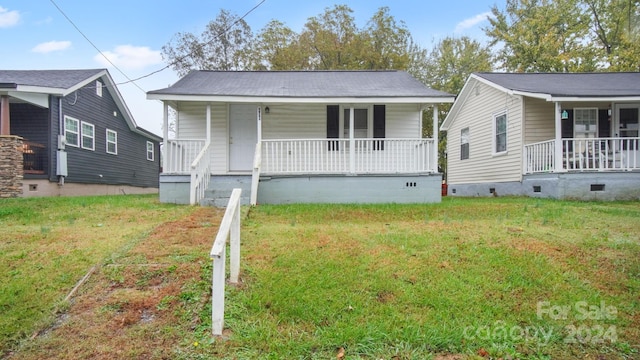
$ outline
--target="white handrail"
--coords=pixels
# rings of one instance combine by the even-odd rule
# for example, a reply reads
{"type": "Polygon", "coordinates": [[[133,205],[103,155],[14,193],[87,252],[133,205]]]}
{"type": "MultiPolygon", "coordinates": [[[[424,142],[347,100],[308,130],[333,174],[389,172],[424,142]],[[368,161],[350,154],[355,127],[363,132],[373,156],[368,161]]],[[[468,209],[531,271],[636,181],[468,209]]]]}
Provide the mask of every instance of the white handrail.
{"type": "Polygon", "coordinates": [[[260,140],[256,145],[254,157],[254,162],[252,176],[250,205],[254,206],[257,205],[257,195],[262,162],[262,145],[260,140]]]}
{"type": "Polygon", "coordinates": [[[210,157],[210,143],[206,142],[203,148],[194,160],[191,165],[190,197],[190,204],[193,205],[197,204],[200,200],[204,198],[204,195],[209,183],[211,174],[210,165],[211,160],[210,157]]]}
{"type": "Polygon", "coordinates": [[[232,193],[211,250],[210,255],[213,262],[212,279],[212,331],[213,335],[221,335],[224,327],[224,305],[225,283],[226,243],[230,237],[230,283],[237,284],[239,279],[240,257],[240,227],[241,223],[240,210],[240,199],[242,190],[238,188],[234,188],[232,193]]]}

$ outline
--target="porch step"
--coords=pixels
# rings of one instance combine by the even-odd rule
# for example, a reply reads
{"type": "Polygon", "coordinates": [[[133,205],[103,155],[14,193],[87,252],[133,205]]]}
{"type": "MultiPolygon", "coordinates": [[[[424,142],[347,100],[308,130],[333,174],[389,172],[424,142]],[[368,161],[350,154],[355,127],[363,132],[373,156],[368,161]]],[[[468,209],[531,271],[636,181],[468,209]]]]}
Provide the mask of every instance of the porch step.
{"type": "Polygon", "coordinates": [[[226,207],[232,192],[234,188],[242,188],[242,193],[240,201],[242,205],[250,205],[251,185],[251,176],[212,176],[210,182],[208,189],[205,193],[205,197],[200,202],[201,206],[226,207]]]}

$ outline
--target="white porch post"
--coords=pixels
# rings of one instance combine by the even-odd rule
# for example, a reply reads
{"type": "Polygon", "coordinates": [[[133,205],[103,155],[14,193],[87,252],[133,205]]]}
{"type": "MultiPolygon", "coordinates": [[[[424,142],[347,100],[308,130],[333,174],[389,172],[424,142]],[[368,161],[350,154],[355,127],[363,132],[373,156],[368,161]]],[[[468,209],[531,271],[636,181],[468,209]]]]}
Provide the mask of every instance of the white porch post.
{"type": "Polygon", "coordinates": [[[211,105],[209,104],[207,104],[206,111],[206,144],[209,144],[211,140],[211,105]]]}
{"type": "Polygon", "coordinates": [[[349,118],[349,143],[350,153],[349,151],[350,157],[350,173],[354,174],[355,172],[355,150],[354,127],[354,107],[352,106],[350,107],[349,118]]]}
{"type": "Polygon", "coordinates": [[[168,104],[165,102],[163,102],[163,145],[164,149],[163,160],[163,170],[168,168],[169,155],[169,151],[168,136],[169,132],[168,113],[169,115],[168,104]]]}
{"type": "Polygon", "coordinates": [[[554,157],[554,161],[555,165],[554,172],[563,172],[562,142],[562,126],[561,111],[562,111],[560,102],[555,102],[555,138],[554,157]]]}
{"type": "Polygon", "coordinates": [[[257,139],[258,143],[260,143],[262,139],[262,107],[260,106],[258,107],[257,108],[257,139]]]}
{"type": "Polygon", "coordinates": [[[431,167],[433,172],[436,173],[438,172],[438,168],[439,146],[439,134],[438,105],[434,103],[433,108],[433,142],[434,140],[433,149],[433,153],[431,157],[431,167]]]}

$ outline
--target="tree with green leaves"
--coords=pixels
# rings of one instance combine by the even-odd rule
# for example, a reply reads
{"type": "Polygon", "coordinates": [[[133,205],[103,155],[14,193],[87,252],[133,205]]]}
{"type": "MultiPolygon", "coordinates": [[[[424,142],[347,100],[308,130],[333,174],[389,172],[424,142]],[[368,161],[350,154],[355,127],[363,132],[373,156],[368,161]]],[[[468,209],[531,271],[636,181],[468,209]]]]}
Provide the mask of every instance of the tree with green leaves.
{"type": "MultiPolygon", "coordinates": [[[[433,48],[423,60],[417,63],[422,65],[420,72],[426,75],[425,81],[426,85],[432,88],[453,94],[458,94],[462,89],[468,77],[474,72],[492,71],[491,54],[490,49],[477,41],[465,36],[460,38],[446,37],[435,44],[433,48]]],[[[446,173],[446,133],[439,132],[439,168],[446,173]]],[[[429,138],[433,137],[433,113],[431,108],[423,114],[423,136],[429,138]]],[[[451,104],[441,104],[438,108],[438,118],[442,122],[451,108],[451,104]]]]}
{"type": "Polygon", "coordinates": [[[189,33],[178,33],[172,41],[162,47],[163,58],[170,63],[179,76],[185,76],[191,69],[210,70],[242,70],[247,68],[250,63],[246,50],[253,43],[253,36],[250,28],[244,20],[223,9],[216,18],[207,25],[205,31],[199,36],[189,33]]]}
{"type": "Polygon", "coordinates": [[[493,5],[489,20],[490,24],[484,31],[491,40],[490,45],[498,48],[494,57],[504,70],[522,72],[567,72],[604,71],[638,71],[640,64],[640,46],[638,41],[640,9],[640,0],[507,0],[504,10],[493,5]]]}

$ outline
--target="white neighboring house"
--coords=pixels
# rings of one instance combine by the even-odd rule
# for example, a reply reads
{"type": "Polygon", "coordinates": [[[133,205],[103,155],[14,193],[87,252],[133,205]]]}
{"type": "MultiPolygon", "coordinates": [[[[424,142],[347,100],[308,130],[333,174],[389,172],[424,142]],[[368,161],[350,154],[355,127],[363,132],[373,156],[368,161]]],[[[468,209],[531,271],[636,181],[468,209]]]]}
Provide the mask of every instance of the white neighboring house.
{"type": "Polygon", "coordinates": [[[454,96],[428,88],[405,72],[399,71],[259,71],[253,72],[193,71],[170,87],[149,92],[147,98],[161,100],[165,105],[163,169],[160,179],[160,200],[165,202],[224,205],[232,187],[244,187],[245,203],[321,203],[440,202],[442,175],[438,172],[437,139],[422,139],[422,117],[425,109],[454,101],[454,96]],[[176,111],[175,138],[169,139],[167,130],[169,107],[176,111]]]}
{"type": "Polygon", "coordinates": [[[449,196],[524,195],[568,199],[640,199],[640,154],[639,149],[640,73],[475,73],[470,76],[441,127],[448,133],[447,156],[447,179],[449,196]]]}

